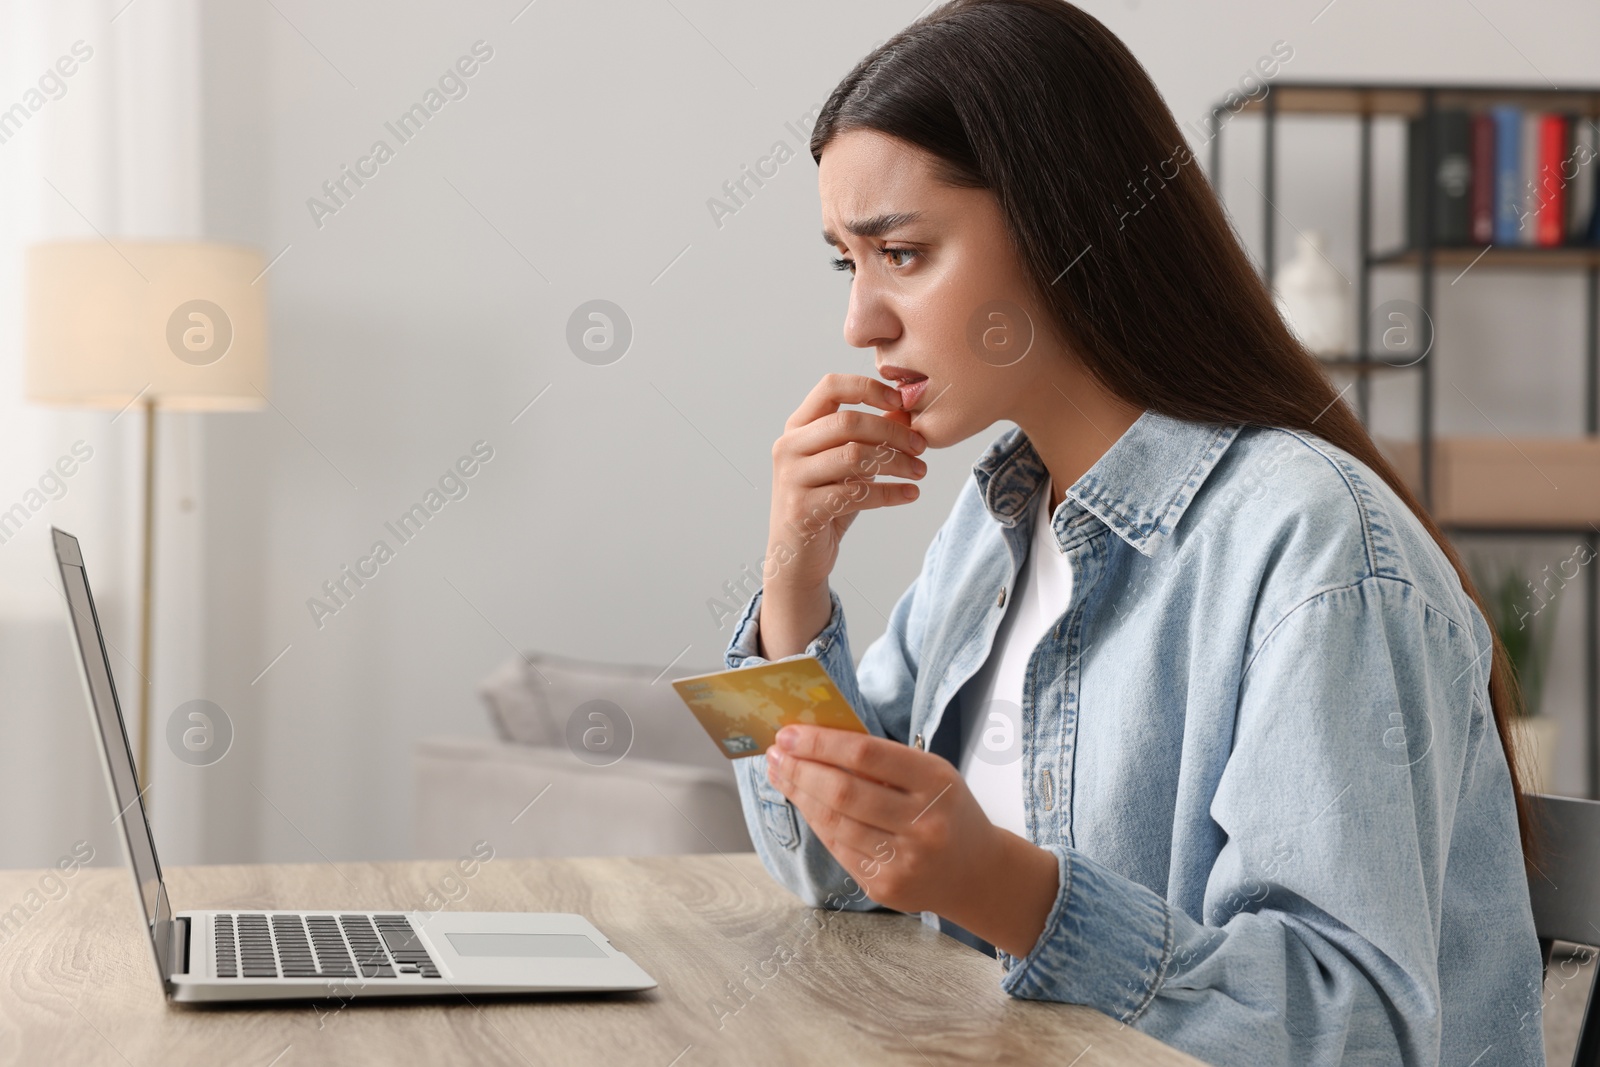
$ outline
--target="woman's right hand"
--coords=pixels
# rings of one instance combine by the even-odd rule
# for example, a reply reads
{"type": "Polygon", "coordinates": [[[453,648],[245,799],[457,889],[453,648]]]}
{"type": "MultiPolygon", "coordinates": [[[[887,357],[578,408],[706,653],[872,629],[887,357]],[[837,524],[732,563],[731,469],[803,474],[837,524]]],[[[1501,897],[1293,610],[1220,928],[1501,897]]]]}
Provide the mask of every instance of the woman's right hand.
{"type": "Polygon", "coordinates": [[[927,447],[921,435],[911,429],[897,389],[864,375],[825,374],[787,421],[783,433],[772,447],[774,476],[767,556],[763,567],[763,602],[758,633],[766,659],[776,659],[802,651],[828,621],[832,609],[826,587],[844,534],[861,510],[909,503],[918,497],[917,485],[876,482],[878,474],[917,479],[926,474],[926,463],[915,456],[927,447]],[[868,404],[890,412],[885,415],[839,408],[846,404],[868,404]]]}

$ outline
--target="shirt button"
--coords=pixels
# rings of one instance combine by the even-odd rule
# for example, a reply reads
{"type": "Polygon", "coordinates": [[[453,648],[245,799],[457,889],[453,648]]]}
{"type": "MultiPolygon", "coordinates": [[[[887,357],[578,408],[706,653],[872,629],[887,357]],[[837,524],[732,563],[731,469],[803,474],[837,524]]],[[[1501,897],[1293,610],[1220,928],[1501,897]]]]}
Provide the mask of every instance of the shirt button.
{"type": "Polygon", "coordinates": [[[920,751],[925,749],[924,740],[923,735],[919,734],[914,736],[913,747],[920,751]]]}
{"type": "Polygon", "coordinates": [[[1006,590],[1003,585],[999,591],[996,603],[996,608],[1003,608],[1005,603],[1006,595],[1006,590]]]}

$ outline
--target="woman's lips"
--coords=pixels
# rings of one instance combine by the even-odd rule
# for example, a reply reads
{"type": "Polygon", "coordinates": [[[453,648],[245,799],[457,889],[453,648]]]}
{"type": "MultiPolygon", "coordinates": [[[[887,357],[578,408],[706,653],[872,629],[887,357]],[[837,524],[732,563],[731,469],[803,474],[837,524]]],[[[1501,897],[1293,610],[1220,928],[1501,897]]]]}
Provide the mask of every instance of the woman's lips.
{"type": "Polygon", "coordinates": [[[897,388],[900,393],[902,401],[902,408],[909,411],[914,407],[928,384],[929,379],[923,378],[915,381],[898,383],[897,388]]]}

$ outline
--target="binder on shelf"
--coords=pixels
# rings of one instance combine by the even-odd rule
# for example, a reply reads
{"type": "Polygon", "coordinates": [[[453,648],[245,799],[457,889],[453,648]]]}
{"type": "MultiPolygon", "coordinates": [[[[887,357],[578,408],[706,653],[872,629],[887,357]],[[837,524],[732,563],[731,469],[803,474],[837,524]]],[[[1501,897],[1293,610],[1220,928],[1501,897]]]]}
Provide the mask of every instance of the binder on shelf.
{"type": "Polygon", "coordinates": [[[1521,124],[1521,133],[1518,161],[1520,169],[1517,244],[1524,246],[1537,245],[1538,210],[1539,202],[1538,188],[1540,176],[1541,154],[1540,148],[1544,116],[1542,112],[1525,111],[1521,124]]]}
{"type": "Polygon", "coordinates": [[[1495,129],[1493,116],[1480,112],[1471,117],[1470,229],[1472,243],[1486,246],[1494,240],[1495,216],[1495,129]]]}
{"type": "Polygon", "coordinates": [[[1413,118],[1409,125],[1409,151],[1410,165],[1408,184],[1410,201],[1408,215],[1409,237],[1412,247],[1420,247],[1423,238],[1425,182],[1431,180],[1433,189],[1431,238],[1435,246],[1458,246],[1470,243],[1471,119],[1465,110],[1445,110],[1435,113],[1432,132],[1433,170],[1431,177],[1423,175],[1427,119],[1413,118]]]}
{"type": "Polygon", "coordinates": [[[1522,116],[1521,109],[1510,105],[1499,105],[1491,109],[1495,127],[1495,162],[1496,184],[1494,242],[1500,245],[1514,245],[1520,243],[1519,232],[1521,220],[1520,190],[1521,172],[1520,156],[1522,116]]]}
{"type": "Polygon", "coordinates": [[[1563,161],[1562,177],[1566,184],[1564,233],[1563,244],[1581,244],[1585,241],[1589,207],[1584,191],[1588,184],[1589,173],[1583,164],[1590,150],[1587,144],[1584,116],[1575,112],[1565,114],[1567,136],[1563,161]]]}
{"type": "Polygon", "coordinates": [[[1539,124],[1538,183],[1535,191],[1536,211],[1536,243],[1543,247],[1555,247],[1564,243],[1567,223],[1567,185],[1565,177],[1568,135],[1565,115],[1556,113],[1543,113],[1539,124]]]}
{"type": "Polygon", "coordinates": [[[1574,159],[1579,169],[1574,181],[1574,229],[1577,243],[1600,244],[1600,158],[1600,129],[1593,118],[1583,118],[1575,124],[1577,131],[1577,146],[1574,151],[1574,159]]]}

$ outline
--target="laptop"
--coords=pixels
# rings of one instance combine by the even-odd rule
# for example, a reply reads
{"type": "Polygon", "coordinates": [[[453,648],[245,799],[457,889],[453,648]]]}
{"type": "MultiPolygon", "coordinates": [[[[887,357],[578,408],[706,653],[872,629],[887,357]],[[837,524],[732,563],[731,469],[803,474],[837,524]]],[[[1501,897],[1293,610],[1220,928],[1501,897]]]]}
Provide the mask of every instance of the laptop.
{"type": "Polygon", "coordinates": [[[562,913],[474,912],[337,909],[172,911],[161,870],[78,540],[54,527],[52,534],[92,720],[97,733],[115,821],[119,825],[158,974],[170,1002],[230,1002],[371,997],[643,991],[658,984],[581,915],[562,913]]]}

